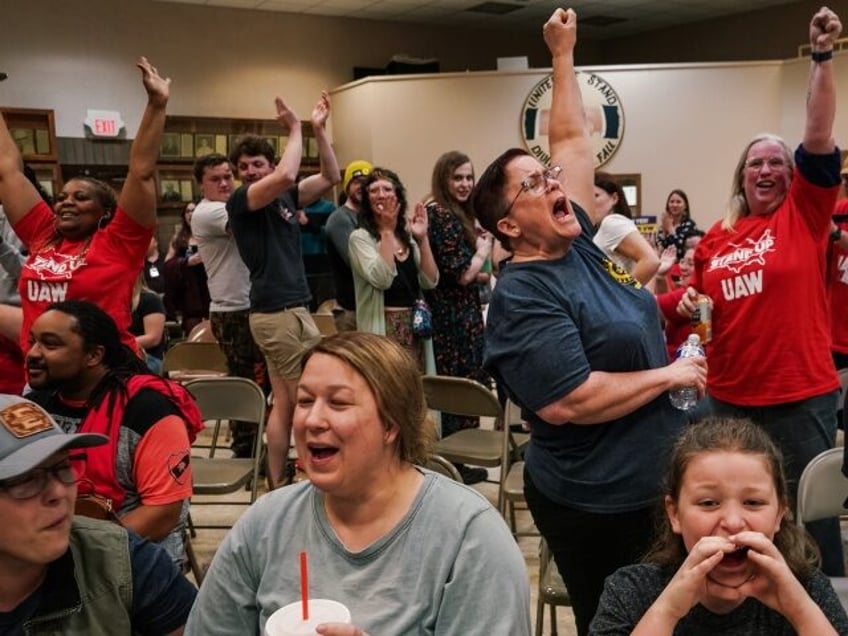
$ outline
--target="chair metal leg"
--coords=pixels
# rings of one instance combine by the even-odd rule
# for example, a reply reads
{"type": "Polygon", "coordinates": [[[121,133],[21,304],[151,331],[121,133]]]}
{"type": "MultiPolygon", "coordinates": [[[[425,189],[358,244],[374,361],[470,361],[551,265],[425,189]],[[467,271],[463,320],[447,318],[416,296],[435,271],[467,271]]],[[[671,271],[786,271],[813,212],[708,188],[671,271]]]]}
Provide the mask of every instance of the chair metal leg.
{"type": "Polygon", "coordinates": [[[203,576],[203,570],[197,558],[192,545],[190,536],[186,535],[184,543],[186,554],[191,571],[198,587],[202,584],[203,576]]]}
{"type": "Polygon", "coordinates": [[[190,538],[195,538],[197,536],[190,511],[187,516],[187,527],[189,534],[190,538]]]}
{"type": "Polygon", "coordinates": [[[544,613],[545,605],[540,595],[537,601],[536,615],[535,636],[542,636],[543,631],[544,613]]]}
{"type": "Polygon", "coordinates": [[[557,625],[556,606],[552,604],[550,605],[551,623],[551,636],[558,636],[557,625]]]}

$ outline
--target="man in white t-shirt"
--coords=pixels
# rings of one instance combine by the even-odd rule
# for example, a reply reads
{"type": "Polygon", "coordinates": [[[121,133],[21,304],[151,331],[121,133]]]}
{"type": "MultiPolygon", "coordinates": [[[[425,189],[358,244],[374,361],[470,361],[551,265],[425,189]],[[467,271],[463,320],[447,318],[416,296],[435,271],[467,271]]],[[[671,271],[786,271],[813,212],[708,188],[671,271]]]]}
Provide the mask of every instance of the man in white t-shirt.
{"type": "MultiPolygon", "coordinates": [[[[195,162],[194,173],[203,198],[197,205],[191,219],[191,227],[207,274],[210,297],[210,319],[212,330],[227,359],[230,374],[253,380],[266,388],[264,359],[254,341],[249,327],[250,287],[249,271],[242,260],[228,226],[226,203],[233,189],[233,171],[228,159],[224,155],[213,153],[202,157],[195,162]]],[[[232,424],[233,436],[233,450],[237,457],[251,457],[255,439],[255,428],[252,424],[236,422],[232,424]]]]}

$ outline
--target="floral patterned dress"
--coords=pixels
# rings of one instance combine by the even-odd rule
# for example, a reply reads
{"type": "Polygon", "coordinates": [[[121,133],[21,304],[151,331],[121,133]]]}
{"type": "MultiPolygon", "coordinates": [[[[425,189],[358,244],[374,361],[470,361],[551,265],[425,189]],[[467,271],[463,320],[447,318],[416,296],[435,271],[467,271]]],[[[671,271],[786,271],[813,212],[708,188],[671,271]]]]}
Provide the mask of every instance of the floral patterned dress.
{"type": "MultiPolygon", "coordinates": [[[[425,297],[431,308],[434,332],[433,343],[437,374],[470,378],[490,387],[490,378],[482,369],[484,330],[477,284],[461,285],[459,279],[470,264],[475,252],[475,246],[468,241],[461,222],[452,212],[432,202],[428,207],[429,233],[430,243],[440,275],[438,286],[425,292],[425,297]]],[[[479,427],[479,418],[442,414],[442,431],[443,437],[462,428],[479,427]]]]}

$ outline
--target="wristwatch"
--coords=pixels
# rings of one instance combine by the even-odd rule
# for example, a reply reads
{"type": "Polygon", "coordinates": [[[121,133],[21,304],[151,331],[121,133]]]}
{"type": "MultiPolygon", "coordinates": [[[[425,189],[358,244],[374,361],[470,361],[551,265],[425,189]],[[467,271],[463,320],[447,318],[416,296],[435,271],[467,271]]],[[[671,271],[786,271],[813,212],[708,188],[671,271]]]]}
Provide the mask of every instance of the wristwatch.
{"type": "Polygon", "coordinates": [[[840,228],[836,228],[831,232],[829,237],[831,242],[836,242],[840,240],[841,239],[842,231],[840,228]]]}

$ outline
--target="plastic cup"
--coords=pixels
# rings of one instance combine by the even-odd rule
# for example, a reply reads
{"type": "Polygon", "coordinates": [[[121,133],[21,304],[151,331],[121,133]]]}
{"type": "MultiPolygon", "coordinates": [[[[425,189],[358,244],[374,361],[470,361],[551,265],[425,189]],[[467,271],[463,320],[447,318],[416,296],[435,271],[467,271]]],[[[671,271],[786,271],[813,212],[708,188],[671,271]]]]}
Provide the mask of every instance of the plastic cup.
{"type": "Polygon", "coordinates": [[[351,623],[351,614],[346,606],[336,601],[325,599],[309,599],[309,619],[304,621],[302,617],[302,602],[298,601],[289,604],[277,610],[270,616],[265,625],[265,636],[312,636],[316,634],[315,628],[320,624],[327,623],[351,623]]]}

